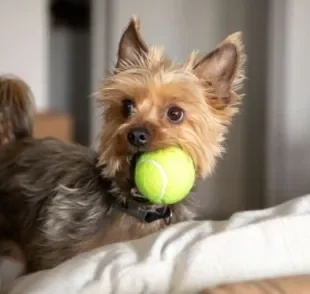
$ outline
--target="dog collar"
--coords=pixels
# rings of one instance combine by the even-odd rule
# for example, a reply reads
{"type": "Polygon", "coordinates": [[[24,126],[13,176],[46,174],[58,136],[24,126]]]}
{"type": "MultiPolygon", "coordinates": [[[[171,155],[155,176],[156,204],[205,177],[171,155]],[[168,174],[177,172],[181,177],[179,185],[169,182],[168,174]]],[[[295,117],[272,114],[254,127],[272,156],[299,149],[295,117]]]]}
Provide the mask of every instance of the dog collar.
{"type": "Polygon", "coordinates": [[[158,220],[163,219],[168,226],[171,222],[172,214],[172,209],[168,206],[157,207],[153,207],[145,205],[141,205],[141,204],[133,200],[128,200],[121,202],[117,202],[114,204],[118,207],[117,208],[130,215],[138,219],[142,222],[146,223],[150,223],[155,221],[158,220]]]}
{"type": "Polygon", "coordinates": [[[150,205],[146,205],[132,199],[128,198],[122,201],[118,201],[112,193],[111,194],[112,181],[106,178],[102,178],[103,189],[104,189],[107,196],[108,194],[111,201],[112,199],[111,205],[127,214],[128,214],[136,218],[142,222],[146,223],[150,223],[159,220],[164,220],[167,226],[171,223],[172,215],[173,213],[171,207],[167,206],[155,207],[150,205]]]}

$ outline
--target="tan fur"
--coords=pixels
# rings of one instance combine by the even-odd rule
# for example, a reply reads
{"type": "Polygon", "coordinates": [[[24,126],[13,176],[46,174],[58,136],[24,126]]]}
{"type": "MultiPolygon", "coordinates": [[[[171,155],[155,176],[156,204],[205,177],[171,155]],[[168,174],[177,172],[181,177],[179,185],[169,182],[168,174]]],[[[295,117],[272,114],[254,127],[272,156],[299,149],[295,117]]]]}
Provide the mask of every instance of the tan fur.
{"type": "Polygon", "coordinates": [[[33,117],[34,109],[33,105],[34,101],[33,95],[28,85],[22,80],[14,76],[6,76],[0,76],[0,146],[12,141],[31,135],[33,131],[33,117]]]}
{"type": "MultiPolygon", "coordinates": [[[[129,26],[132,37],[134,27],[137,31],[133,42],[135,46],[141,42],[143,48],[135,51],[131,49],[126,51],[121,42],[120,47],[121,54],[118,61],[118,68],[103,81],[98,98],[103,107],[102,131],[100,135],[100,163],[108,166],[106,176],[128,178],[128,145],[126,139],[128,131],[134,126],[145,126],[152,132],[152,140],[146,151],[151,151],[172,145],[178,145],[191,155],[197,168],[197,176],[204,178],[212,172],[215,164],[215,160],[223,151],[222,144],[227,128],[231,121],[233,115],[237,113],[237,106],[242,95],[236,93],[242,86],[244,78],[244,68],[245,58],[244,49],[240,33],[232,34],[219,45],[217,49],[226,44],[231,44],[236,48],[237,56],[235,61],[233,78],[230,83],[224,86],[229,88],[228,101],[222,101],[217,92],[217,84],[212,85],[212,77],[200,76],[195,72],[195,66],[200,62],[195,51],[191,54],[187,62],[180,64],[176,63],[165,57],[163,47],[146,47],[138,31],[139,25],[134,18],[129,26]],[[169,105],[176,105],[185,110],[186,118],[183,123],[178,125],[172,124],[165,118],[165,111],[169,105]],[[120,110],[122,100],[127,97],[134,99],[137,106],[137,113],[130,119],[124,119],[120,110]],[[131,53],[128,59],[123,59],[123,54],[131,53]]],[[[130,47],[126,30],[121,40],[126,39],[126,45],[130,47]]]]}

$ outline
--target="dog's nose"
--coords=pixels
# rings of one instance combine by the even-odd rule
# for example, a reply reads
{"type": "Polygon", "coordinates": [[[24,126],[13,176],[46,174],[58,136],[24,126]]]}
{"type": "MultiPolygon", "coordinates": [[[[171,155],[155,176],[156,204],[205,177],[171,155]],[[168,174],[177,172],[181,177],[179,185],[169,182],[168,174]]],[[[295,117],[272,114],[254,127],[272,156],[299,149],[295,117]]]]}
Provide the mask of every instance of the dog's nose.
{"type": "Polygon", "coordinates": [[[129,131],[128,135],[128,139],[129,143],[135,147],[144,147],[148,142],[150,135],[149,131],[145,128],[138,127],[140,128],[134,128],[129,131]]]}

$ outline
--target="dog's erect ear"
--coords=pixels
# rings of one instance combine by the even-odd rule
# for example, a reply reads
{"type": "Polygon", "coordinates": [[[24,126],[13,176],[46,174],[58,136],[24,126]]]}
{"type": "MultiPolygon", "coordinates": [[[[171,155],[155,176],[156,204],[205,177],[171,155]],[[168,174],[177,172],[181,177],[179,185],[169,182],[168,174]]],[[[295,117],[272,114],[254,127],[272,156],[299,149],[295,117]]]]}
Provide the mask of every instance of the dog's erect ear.
{"type": "Polygon", "coordinates": [[[194,67],[194,71],[197,76],[204,81],[208,87],[212,87],[216,92],[208,98],[208,102],[215,108],[221,109],[230,104],[235,96],[233,92],[242,86],[244,79],[244,70],[245,56],[241,33],[237,32],[229,36],[213,51],[207,55],[194,67]]]}
{"type": "Polygon", "coordinates": [[[127,64],[134,64],[140,58],[146,55],[148,48],[146,44],[143,40],[141,36],[139,31],[140,23],[139,18],[133,17],[130,21],[121,38],[119,45],[118,53],[117,68],[122,67],[122,63],[127,64]]]}

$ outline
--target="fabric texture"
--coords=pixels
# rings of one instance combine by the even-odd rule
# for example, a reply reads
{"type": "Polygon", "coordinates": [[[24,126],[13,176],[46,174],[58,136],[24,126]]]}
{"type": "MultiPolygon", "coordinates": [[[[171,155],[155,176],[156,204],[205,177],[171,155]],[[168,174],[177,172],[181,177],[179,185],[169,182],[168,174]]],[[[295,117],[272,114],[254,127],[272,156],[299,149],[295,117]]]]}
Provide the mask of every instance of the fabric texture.
{"type": "Polygon", "coordinates": [[[264,210],[236,213],[228,221],[201,221],[181,223],[170,227],[163,231],[139,240],[107,246],[76,257],[53,269],[40,272],[18,279],[15,283],[10,293],[15,294],[25,293],[38,294],[56,294],[139,293],[197,293],[207,287],[226,282],[298,274],[310,274],[310,195],[290,201],[278,206],[264,210]]]}

